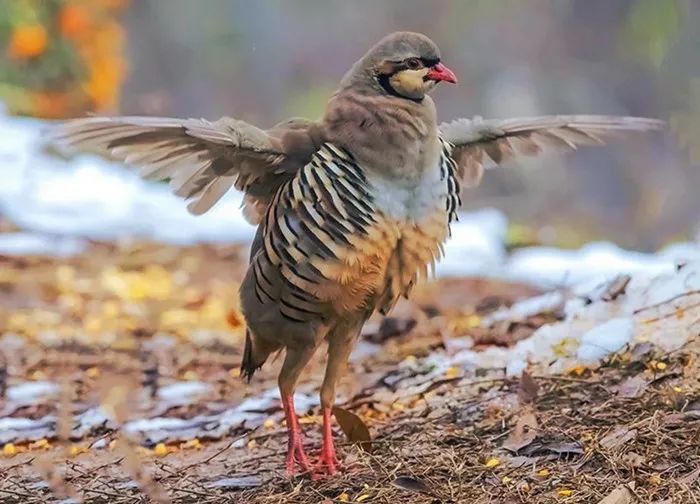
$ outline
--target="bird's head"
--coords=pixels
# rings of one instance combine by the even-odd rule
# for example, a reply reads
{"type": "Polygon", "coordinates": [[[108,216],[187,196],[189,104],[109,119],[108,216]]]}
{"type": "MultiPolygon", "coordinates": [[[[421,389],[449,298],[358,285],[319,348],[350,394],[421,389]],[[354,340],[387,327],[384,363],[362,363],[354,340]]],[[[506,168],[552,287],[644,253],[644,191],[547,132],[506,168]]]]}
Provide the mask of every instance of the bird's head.
{"type": "Polygon", "coordinates": [[[410,32],[396,32],[385,37],[369,50],[363,58],[357,62],[343,79],[344,83],[371,89],[377,92],[391,95],[419,102],[441,81],[456,83],[457,79],[454,73],[441,62],[439,49],[435,43],[423,34],[410,32]]]}

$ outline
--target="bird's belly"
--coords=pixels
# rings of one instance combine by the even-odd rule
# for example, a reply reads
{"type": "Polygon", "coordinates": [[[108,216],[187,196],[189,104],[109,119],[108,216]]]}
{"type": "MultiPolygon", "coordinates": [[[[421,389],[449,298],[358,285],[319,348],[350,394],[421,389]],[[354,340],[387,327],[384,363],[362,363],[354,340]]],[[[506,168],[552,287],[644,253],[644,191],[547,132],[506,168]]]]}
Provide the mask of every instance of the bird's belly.
{"type": "Polygon", "coordinates": [[[381,308],[387,304],[392,305],[401,295],[406,293],[419,278],[427,276],[429,268],[440,257],[442,244],[447,238],[449,231],[446,211],[437,209],[422,217],[421,221],[397,220],[389,216],[378,216],[377,221],[366,237],[350,237],[351,244],[341,261],[334,260],[315,264],[328,280],[319,295],[332,304],[336,313],[352,312],[365,309],[381,308]]]}
{"type": "Polygon", "coordinates": [[[388,310],[400,296],[406,294],[419,278],[427,277],[429,268],[439,259],[443,243],[449,235],[449,220],[446,208],[446,183],[437,170],[415,185],[398,186],[380,179],[371,181],[375,223],[366,237],[351,237],[350,244],[351,249],[345,259],[323,269],[324,276],[332,280],[336,291],[329,297],[340,311],[353,310],[363,307],[370,309],[378,308],[388,310]]]}

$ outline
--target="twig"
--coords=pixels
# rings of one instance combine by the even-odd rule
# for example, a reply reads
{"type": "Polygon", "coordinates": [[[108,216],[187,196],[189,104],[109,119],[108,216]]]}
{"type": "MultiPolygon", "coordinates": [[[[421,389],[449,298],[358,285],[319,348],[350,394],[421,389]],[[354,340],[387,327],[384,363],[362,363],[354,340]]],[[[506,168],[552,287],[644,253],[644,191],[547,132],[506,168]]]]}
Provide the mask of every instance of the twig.
{"type": "Polygon", "coordinates": [[[27,465],[31,465],[34,461],[34,457],[31,457],[31,458],[25,461],[14,464],[0,470],[0,474],[3,474],[13,469],[27,465]]]}
{"type": "MultiPolygon", "coordinates": [[[[677,308],[677,310],[670,313],[649,319],[644,320],[643,323],[648,324],[669,318],[676,316],[678,316],[678,310],[682,310],[684,311],[690,309],[695,308],[700,306],[700,302],[692,304],[682,308],[677,308]]],[[[682,313],[679,315],[682,316],[682,313]]]]}
{"type": "Polygon", "coordinates": [[[678,299],[689,296],[700,294],[700,290],[691,290],[671,297],[663,301],[644,307],[638,309],[633,311],[633,314],[636,315],[642,312],[661,307],[678,299]]]}
{"type": "Polygon", "coordinates": [[[258,430],[259,427],[255,427],[255,428],[248,432],[244,434],[238,436],[231,441],[228,445],[216,452],[210,456],[204,459],[183,467],[179,471],[185,471],[191,468],[201,464],[205,464],[209,462],[231,448],[232,448],[235,443],[258,430]]]}

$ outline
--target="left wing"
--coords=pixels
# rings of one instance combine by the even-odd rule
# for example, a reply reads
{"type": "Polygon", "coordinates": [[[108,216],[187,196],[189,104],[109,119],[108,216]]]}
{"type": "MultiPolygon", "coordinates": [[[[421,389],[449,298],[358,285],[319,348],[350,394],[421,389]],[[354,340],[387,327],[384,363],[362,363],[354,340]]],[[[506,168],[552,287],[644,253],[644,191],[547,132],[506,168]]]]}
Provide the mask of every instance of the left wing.
{"type": "Polygon", "coordinates": [[[454,145],[452,156],[457,165],[457,174],[463,187],[472,187],[479,184],[485,168],[490,168],[519,156],[533,156],[541,153],[576,150],[579,146],[603,144],[605,138],[621,133],[657,130],[662,129],[665,124],[662,120],[634,117],[586,115],[559,115],[496,120],[485,120],[480,117],[472,119],[460,119],[439,125],[442,138],[454,145]]]}

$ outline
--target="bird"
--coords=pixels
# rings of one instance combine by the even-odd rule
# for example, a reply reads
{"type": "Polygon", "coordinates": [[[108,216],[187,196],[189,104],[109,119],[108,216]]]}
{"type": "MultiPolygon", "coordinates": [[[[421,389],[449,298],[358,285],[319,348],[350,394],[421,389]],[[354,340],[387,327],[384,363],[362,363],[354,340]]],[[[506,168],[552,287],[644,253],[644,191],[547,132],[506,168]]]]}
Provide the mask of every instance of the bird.
{"type": "Polygon", "coordinates": [[[427,35],[398,31],[383,38],[351,66],[330,98],[321,119],[291,118],[265,130],[229,116],[217,120],[164,118],[139,116],[78,118],[60,124],[55,138],[76,147],[103,153],[136,167],[146,180],[167,180],[175,194],[188,202],[187,209],[196,216],[208,211],[231,187],[243,192],[242,213],[257,228],[251,248],[249,266],[240,287],[241,308],[247,325],[240,372],[248,381],[273,353],[285,351],[278,382],[288,433],[286,469],[289,474],[334,475],[341,467],[333,442],[332,421],[336,386],[364,323],[377,311],[384,315],[422,279],[427,277],[441,256],[453,222],[457,221],[463,188],[477,186],[485,170],[515,158],[600,144],[612,134],[662,129],[663,120],[637,117],[594,115],[558,115],[505,119],[465,118],[439,123],[431,92],[439,83],[458,83],[455,73],[443,63],[439,48],[427,35]],[[293,398],[299,376],[325,341],[328,361],[320,388],[322,439],[318,461],[313,466],[305,450],[293,398]]]}

